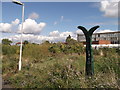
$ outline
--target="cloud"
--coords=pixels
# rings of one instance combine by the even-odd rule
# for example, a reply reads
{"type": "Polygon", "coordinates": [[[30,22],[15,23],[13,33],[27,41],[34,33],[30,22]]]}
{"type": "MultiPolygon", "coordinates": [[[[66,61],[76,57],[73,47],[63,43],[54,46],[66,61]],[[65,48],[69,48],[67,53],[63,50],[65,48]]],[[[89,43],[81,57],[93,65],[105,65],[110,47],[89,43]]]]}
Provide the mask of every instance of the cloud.
{"type": "Polygon", "coordinates": [[[59,20],[58,21],[54,21],[53,25],[57,25],[59,23],[63,21],[64,17],[65,16],[61,16],[59,20]]]}
{"type": "Polygon", "coordinates": [[[21,22],[20,21],[19,19],[14,20],[16,21],[12,21],[12,25],[17,25],[21,22]]]}
{"type": "Polygon", "coordinates": [[[64,16],[61,16],[59,19],[59,20],[53,22],[53,25],[56,25],[63,22],[63,21],[66,22],[71,22],[73,20],[69,19],[65,19],[64,16]]]}
{"type": "Polygon", "coordinates": [[[77,29],[75,33],[78,34],[83,34],[82,30],[78,29],[78,31],[77,29]]]}
{"type": "Polygon", "coordinates": [[[62,22],[64,18],[64,16],[61,16],[60,21],[62,22]]]}
{"type": "Polygon", "coordinates": [[[51,31],[49,35],[55,37],[61,36],[60,35],[59,31],[53,31],[52,33],[51,31]]]}
{"type": "MultiPolygon", "coordinates": [[[[67,36],[68,37],[70,34],[72,38],[75,39],[76,39],[76,35],[72,32],[67,31],[65,32],[61,32],[61,33],[57,30],[55,31],[53,31],[49,33],[49,36],[41,35],[27,34],[23,34],[22,38],[23,42],[25,40],[27,40],[32,43],[38,43],[39,44],[45,41],[56,42],[65,42],[67,36]]],[[[2,37],[5,38],[9,38],[7,39],[11,40],[16,43],[16,42],[20,42],[20,39],[21,35],[19,34],[10,36],[6,37],[2,37]]]]}
{"type": "MultiPolygon", "coordinates": [[[[23,33],[24,33],[28,34],[26,33],[34,34],[39,34],[43,29],[46,25],[46,23],[42,22],[38,23],[34,20],[30,19],[26,19],[24,23],[23,24],[23,33]]],[[[18,31],[19,34],[21,31],[21,24],[19,24],[18,31]]]]}
{"type": "Polygon", "coordinates": [[[110,32],[114,32],[115,30],[106,29],[104,30],[99,30],[94,33],[101,33],[110,32]]]}
{"type": "Polygon", "coordinates": [[[120,0],[109,0],[107,1],[114,2],[119,2],[120,0]]]}
{"type": "Polygon", "coordinates": [[[58,31],[52,31],[51,33],[50,31],[49,37],[50,35],[50,39],[51,37],[54,42],[58,42],[59,41],[64,42],[69,35],[72,37],[70,38],[76,39],[76,34],[75,34],[72,32],[67,31],[59,33],[61,32],[58,31]]]}
{"type": "MultiPolygon", "coordinates": [[[[26,19],[24,23],[23,24],[23,33],[28,34],[28,33],[31,34],[39,34],[43,29],[46,25],[47,24],[43,22],[37,23],[35,20],[31,19],[26,19]]],[[[16,19],[10,23],[0,23],[0,32],[7,33],[20,33],[21,31],[21,27],[20,20],[18,19],[16,19]]]]}
{"type": "MultiPolygon", "coordinates": [[[[106,30],[95,30],[94,33],[100,33],[111,32],[115,32],[117,30],[104,29],[106,30]]],[[[76,30],[76,32],[74,33],[79,34],[85,34],[81,31],[83,30],[78,30],[80,29],[76,30]]]]}
{"type": "Polygon", "coordinates": [[[72,37],[74,37],[74,33],[72,32],[67,31],[65,32],[60,33],[61,38],[62,37],[66,37],[65,38],[69,36],[70,35],[72,37]]]}
{"type": "Polygon", "coordinates": [[[34,12],[30,14],[29,17],[31,19],[38,19],[39,17],[40,16],[36,13],[34,12]]]}
{"type": "Polygon", "coordinates": [[[103,0],[105,1],[101,1],[100,4],[100,10],[105,13],[104,14],[103,16],[108,17],[118,17],[118,2],[111,2],[107,0],[103,0]]]}
{"type": "Polygon", "coordinates": [[[118,22],[116,20],[112,20],[112,21],[100,22],[96,22],[86,23],[86,25],[95,25],[93,26],[98,25],[118,25],[118,22]]]}
{"type": "Polygon", "coordinates": [[[10,33],[15,29],[16,25],[18,25],[20,21],[18,20],[20,19],[15,19],[15,21],[13,21],[10,23],[0,23],[0,32],[6,33],[10,33]]]}
{"type": "MultiPolygon", "coordinates": [[[[45,41],[56,42],[58,41],[56,40],[60,40],[59,39],[58,37],[54,37],[50,36],[52,37],[48,36],[39,35],[27,34],[23,34],[22,37],[23,42],[25,40],[27,40],[32,43],[38,43],[39,44],[45,41]]],[[[19,35],[21,34],[7,37],[4,38],[9,38],[7,39],[11,40],[16,43],[16,42],[20,42],[20,39],[21,35],[19,35]]]]}
{"type": "Polygon", "coordinates": [[[0,23],[0,32],[2,32],[6,33],[11,32],[12,25],[8,23],[0,23]]]}
{"type": "Polygon", "coordinates": [[[55,25],[59,23],[56,21],[52,24],[55,25]]]}
{"type": "MultiPolygon", "coordinates": [[[[51,32],[50,31],[49,36],[41,35],[27,34],[23,34],[22,39],[24,40],[22,41],[27,40],[32,43],[38,43],[39,44],[45,41],[56,42],[65,42],[66,39],[70,34],[72,38],[76,40],[77,40],[77,33],[81,34],[79,33],[83,34],[81,30],[76,30],[76,33],[71,32],[67,31],[63,32],[58,32],[60,31],[56,30],[51,32]]],[[[6,38],[7,38],[11,40],[16,43],[16,42],[20,42],[20,39],[21,35],[19,34],[15,35],[9,36],[7,37],[3,37],[6,38]]],[[[94,32],[96,33],[100,33],[109,32],[113,32],[114,30],[107,29],[105,30],[100,30],[94,32]]]]}

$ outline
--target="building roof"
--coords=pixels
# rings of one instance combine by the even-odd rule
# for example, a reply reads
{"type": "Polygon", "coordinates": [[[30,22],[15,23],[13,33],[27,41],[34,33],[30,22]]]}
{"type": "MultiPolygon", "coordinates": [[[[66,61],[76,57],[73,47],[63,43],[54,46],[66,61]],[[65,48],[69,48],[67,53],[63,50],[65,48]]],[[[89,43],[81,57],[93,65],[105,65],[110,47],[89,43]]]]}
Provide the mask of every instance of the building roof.
{"type": "MultiPolygon", "coordinates": [[[[109,32],[97,33],[93,33],[93,35],[104,34],[109,34],[120,33],[120,31],[116,31],[114,32],[109,32]]],[[[85,35],[83,34],[77,34],[80,35],[85,35]]]]}
{"type": "MultiPolygon", "coordinates": [[[[17,44],[21,44],[22,43],[20,42],[15,43],[17,44]]],[[[25,43],[23,42],[22,42],[23,45],[25,43]]]]}

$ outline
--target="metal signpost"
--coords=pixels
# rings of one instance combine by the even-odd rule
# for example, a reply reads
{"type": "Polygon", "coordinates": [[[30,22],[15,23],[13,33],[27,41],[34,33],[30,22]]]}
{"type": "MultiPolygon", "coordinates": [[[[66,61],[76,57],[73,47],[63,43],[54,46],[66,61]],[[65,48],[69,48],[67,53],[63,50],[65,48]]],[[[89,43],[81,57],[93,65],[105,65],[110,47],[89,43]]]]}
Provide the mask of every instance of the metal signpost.
{"type": "Polygon", "coordinates": [[[81,26],[78,26],[78,28],[82,30],[85,36],[86,40],[86,69],[84,70],[86,70],[85,74],[88,76],[92,76],[94,73],[94,63],[92,49],[92,45],[91,47],[92,43],[92,35],[94,31],[98,28],[100,27],[98,26],[92,27],[89,31],[85,28],[81,26]]]}
{"type": "Polygon", "coordinates": [[[20,51],[19,64],[19,72],[21,70],[22,62],[21,60],[22,56],[22,38],[23,28],[24,16],[24,4],[19,1],[13,0],[13,3],[20,5],[22,5],[22,20],[21,33],[21,40],[20,51]]]}

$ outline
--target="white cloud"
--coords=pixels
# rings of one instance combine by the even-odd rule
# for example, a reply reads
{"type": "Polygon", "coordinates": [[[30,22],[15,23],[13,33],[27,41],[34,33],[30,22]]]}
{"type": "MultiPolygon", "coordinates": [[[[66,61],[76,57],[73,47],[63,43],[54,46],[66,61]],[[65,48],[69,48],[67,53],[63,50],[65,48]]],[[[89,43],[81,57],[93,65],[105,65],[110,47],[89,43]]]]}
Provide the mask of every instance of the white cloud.
{"type": "MultiPolygon", "coordinates": [[[[69,31],[59,33],[61,32],[58,31],[53,31],[49,33],[49,36],[40,35],[28,34],[23,34],[22,38],[23,42],[25,40],[27,40],[32,43],[38,43],[39,44],[45,41],[56,42],[65,42],[67,36],[68,37],[70,34],[72,38],[75,39],[76,39],[76,34],[75,34],[72,32],[67,32],[69,31]]],[[[7,38],[11,40],[16,43],[16,42],[20,42],[20,38],[21,36],[19,33],[18,35],[14,35],[6,37],[2,37],[5,38],[7,38]]]]}
{"type": "Polygon", "coordinates": [[[46,25],[46,23],[42,22],[40,23],[39,24],[40,28],[43,29],[46,25]]]}
{"type": "Polygon", "coordinates": [[[78,29],[76,32],[76,34],[83,34],[82,30],[78,29]]]}
{"type": "Polygon", "coordinates": [[[0,32],[6,33],[10,33],[11,32],[15,29],[16,25],[18,25],[20,21],[18,20],[20,19],[15,19],[15,21],[13,21],[10,23],[0,23],[0,32]]]}
{"type": "Polygon", "coordinates": [[[49,35],[55,37],[61,36],[60,35],[59,31],[53,31],[52,33],[51,31],[49,35]]]}
{"type": "MultiPolygon", "coordinates": [[[[23,33],[24,33],[28,34],[26,33],[34,34],[39,34],[43,29],[46,25],[47,24],[43,22],[37,23],[35,20],[31,19],[26,19],[24,23],[23,24],[23,33]]],[[[16,19],[10,23],[0,23],[0,32],[7,33],[14,33],[15,32],[20,33],[21,31],[21,27],[20,20],[18,19],[16,19]]]]}
{"type": "Polygon", "coordinates": [[[64,16],[61,16],[60,21],[62,22],[64,18],[64,16]]]}
{"type": "Polygon", "coordinates": [[[55,25],[59,22],[56,21],[52,24],[55,25]]]}
{"type": "MultiPolygon", "coordinates": [[[[77,34],[72,32],[67,31],[63,32],[59,32],[58,30],[54,31],[53,31],[49,33],[49,36],[41,35],[27,34],[23,34],[23,38],[22,36],[23,41],[26,40],[27,40],[32,43],[38,43],[39,44],[45,41],[56,42],[65,42],[66,39],[70,34],[72,38],[76,40],[77,38],[77,34]]],[[[21,35],[19,34],[17,35],[16,35],[5,37],[3,38],[7,38],[14,41],[15,42],[20,42],[20,39],[21,35]]],[[[96,33],[100,33],[109,32],[113,32],[114,30],[107,29],[105,30],[100,30],[94,32],[96,33]]],[[[82,33],[82,31],[80,30],[75,31],[78,33],[82,33]]]]}
{"type": "Polygon", "coordinates": [[[118,2],[111,2],[107,0],[103,0],[105,1],[101,1],[100,5],[101,4],[100,10],[103,12],[104,12],[104,16],[109,17],[118,17],[118,2]]]}
{"type": "Polygon", "coordinates": [[[50,34],[50,39],[51,37],[54,42],[55,42],[59,41],[64,42],[69,35],[72,37],[70,38],[76,39],[76,34],[75,34],[72,32],[67,31],[65,32],[61,32],[61,33],[58,31],[52,31],[54,32],[50,32],[49,36],[50,34]]]}
{"type": "MultiPolygon", "coordinates": [[[[104,29],[106,30],[95,30],[94,33],[102,33],[109,32],[113,32],[117,30],[104,29]]],[[[79,28],[76,32],[76,34],[85,34],[81,31],[83,30],[79,30],[79,28]]]]}
{"type": "Polygon", "coordinates": [[[12,21],[12,25],[17,25],[21,22],[20,21],[19,19],[14,20],[16,21],[12,21]]]}
{"type": "Polygon", "coordinates": [[[99,30],[94,33],[101,33],[110,32],[114,32],[114,30],[107,29],[105,30],[99,30]]]}
{"type": "Polygon", "coordinates": [[[39,17],[40,16],[36,13],[34,12],[30,14],[29,17],[31,19],[38,19],[39,17]]]}
{"type": "Polygon", "coordinates": [[[64,17],[65,16],[61,16],[59,20],[58,21],[54,21],[53,25],[56,25],[63,21],[64,17]]]}
{"type": "MultiPolygon", "coordinates": [[[[23,24],[23,33],[37,34],[39,34],[43,29],[46,25],[46,23],[42,22],[38,23],[34,20],[30,19],[26,19],[24,23],[23,24]]],[[[18,28],[18,32],[20,32],[21,28],[21,23],[18,28]]]]}
{"type": "Polygon", "coordinates": [[[72,38],[74,35],[74,33],[73,32],[65,31],[67,32],[63,32],[59,35],[62,37],[68,37],[70,35],[72,38]]]}
{"type": "Polygon", "coordinates": [[[109,0],[107,1],[114,2],[119,2],[120,0],[109,0]]]}
{"type": "Polygon", "coordinates": [[[11,32],[12,25],[8,23],[0,23],[0,32],[6,32],[4,33],[11,32]]]}
{"type": "MultiPolygon", "coordinates": [[[[48,36],[39,35],[27,34],[23,34],[22,37],[23,42],[25,40],[27,40],[32,43],[38,43],[39,44],[45,41],[56,42],[60,39],[58,37],[54,37],[50,36],[52,37],[48,36]]],[[[14,43],[19,42],[20,42],[20,39],[21,35],[13,35],[15,36],[4,37],[9,39],[12,40],[14,41],[12,42],[16,42],[14,43]]]]}

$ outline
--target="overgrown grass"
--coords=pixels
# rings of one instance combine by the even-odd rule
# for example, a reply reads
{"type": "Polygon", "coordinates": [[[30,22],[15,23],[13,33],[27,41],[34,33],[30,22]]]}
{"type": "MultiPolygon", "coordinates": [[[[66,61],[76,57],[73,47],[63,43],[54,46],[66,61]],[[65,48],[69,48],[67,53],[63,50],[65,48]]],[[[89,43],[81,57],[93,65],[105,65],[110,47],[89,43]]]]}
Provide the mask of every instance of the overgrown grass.
{"type": "MultiPolygon", "coordinates": [[[[118,77],[120,70],[118,64],[119,63],[118,60],[119,57],[117,51],[116,53],[116,49],[106,49],[102,50],[106,55],[100,56],[99,51],[97,51],[98,53],[94,55],[94,62],[95,74],[93,78],[86,79],[85,74],[85,54],[82,54],[78,55],[77,53],[67,54],[61,53],[63,52],[53,53],[49,52],[48,48],[52,45],[48,44],[38,45],[27,44],[29,45],[24,46],[23,50],[22,65],[22,70],[20,71],[18,71],[18,65],[19,57],[19,53],[17,53],[17,51],[20,48],[14,49],[11,50],[15,50],[16,52],[9,54],[8,53],[3,55],[3,59],[2,60],[3,64],[2,68],[3,74],[3,79],[8,82],[7,83],[13,87],[18,88],[119,88],[118,83],[118,77]]],[[[13,48],[13,46],[9,46],[10,48],[12,47],[13,48]]]]}

